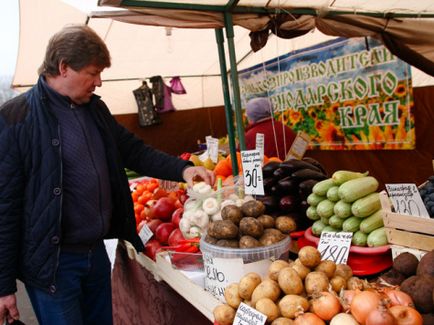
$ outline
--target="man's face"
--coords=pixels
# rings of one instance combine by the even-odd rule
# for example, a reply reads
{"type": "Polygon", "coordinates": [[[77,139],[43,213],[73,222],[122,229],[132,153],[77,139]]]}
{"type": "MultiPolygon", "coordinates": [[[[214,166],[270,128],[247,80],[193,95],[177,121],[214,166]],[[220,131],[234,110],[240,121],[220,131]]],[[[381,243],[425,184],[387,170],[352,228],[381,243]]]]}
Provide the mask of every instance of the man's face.
{"type": "Polygon", "coordinates": [[[66,66],[66,70],[63,78],[64,80],[63,89],[65,93],[75,104],[84,104],[90,101],[90,99],[94,92],[96,87],[100,87],[102,84],[101,80],[101,76],[102,69],[94,65],[89,65],[78,71],[73,70],[70,66],[66,66]]]}

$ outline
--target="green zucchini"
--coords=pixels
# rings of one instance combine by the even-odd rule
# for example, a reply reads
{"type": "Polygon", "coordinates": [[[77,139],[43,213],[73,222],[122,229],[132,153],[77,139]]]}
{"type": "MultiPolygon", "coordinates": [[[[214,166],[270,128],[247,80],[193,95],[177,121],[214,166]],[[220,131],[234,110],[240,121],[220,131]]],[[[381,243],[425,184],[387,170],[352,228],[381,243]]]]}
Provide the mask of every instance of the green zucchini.
{"type": "Polygon", "coordinates": [[[339,186],[338,192],[340,199],[346,202],[351,203],[369,194],[374,192],[378,189],[379,183],[374,177],[370,176],[365,176],[367,177],[358,178],[350,180],[346,182],[339,186]]]}
{"type": "Polygon", "coordinates": [[[322,201],[326,199],[326,197],[324,196],[320,196],[314,193],[311,193],[307,198],[307,203],[312,206],[316,206],[322,201]]]}
{"type": "Polygon", "coordinates": [[[348,232],[355,232],[359,230],[359,226],[362,220],[363,219],[353,216],[346,219],[345,219],[342,225],[342,227],[343,231],[348,232]]]}
{"type": "Polygon", "coordinates": [[[321,217],[328,218],[332,216],[333,214],[334,207],[335,203],[330,201],[327,199],[326,199],[318,203],[316,208],[317,214],[321,217]]]}
{"type": "Polygon", "coordinates": [[[369,194],[359,199],[352,203],[351,210],[351,211],[354,216],[361,217],[365,217],[369,216],[381,208],[380,195],[377,191],[373,193],[369,194]]]}
{"type": "Polygon", "coordinates": [[[369,234],[367,238],[367,245],[370,247],[374,247],[383,246],[388,244],[388,242],[385,229],[384,227],[381,227],[374,230],[370,233],[369,234]]]}
{"type": "Polygon", "coordinates": [[[329,188],[330,188],[335,185],[333,179],[329,178],[321,181],[320,181],[313,186],[312,191],[314,193],[320,196],[325,196],[329,188]]]}
{"type": "Polygon", "coordinates": [[[351,212],[351,204],[343,201],[344,200],[340,200],[334,204],[334,214],[340,218],[344,219],[349,217],[352,215],[351,212]]]}
{"type": "Polygon", "coordinates": [[[335,185],[328,189],[327,193],[326,194],[327,199],[328,199],[333,202],[335,202],[339,201],[338,189],[339,187],[335,185]]]}
{"type": "Polygon", "coordinates": [[[323,224],[325,225],[329,225],[329,218],[323,217],[320,218],[320,219],[323,224]]]}
{"type": "Polygon", "coordinates": [[[314,222],[312,226],[312,233],[317,236],[320,236],[321,233],[326,226],[319,220],[318,220],[314,222]]]}
{"type": "Polygon", "coordinates": [[[351,243],[356,246],[367,246],[367,239],[368,235],[359,230],[360,231],[356,231],[353,235],[351,243]]]}
{"type": "Polygon", "coordinates": [[[320,218],[317,213],[316,211],[316,207],[314,206],[309,206],[306,211],[306,216],[311,220],[319,220],[320,218]]]}
{"type": "Polygon", "coordinates": [[[329,225],[328,225],[324,227],[322,231],[323,232],[339,232],[340,230],[341,229],[337,229],[329,225]]]}
{"type": "Polygon", "coordinates": [[[328,224],[334,228],[338,229],[342,229],[342,225],[345,219],[342,219],[335,215],[332,215],[328,220],[328,224]]]}
{"type": "Polygon", "coordinates": [[[356,172],[345,170],[338,170],[333,173],[332,178],[334,181],[335,185],[340,185],[352,179],[365,177],[370,173],[367,171],[364,173],[356,172]]]}
{"type": "Polygon", "coordinates": [[[370,216],[366,218],[361,222],[359,227],[361,231],[365,233],[366,234],[368,234],[374,230],[384,226],[383,219],[383,211],[384,210],[380,209],[374,213],[370,216]]]}

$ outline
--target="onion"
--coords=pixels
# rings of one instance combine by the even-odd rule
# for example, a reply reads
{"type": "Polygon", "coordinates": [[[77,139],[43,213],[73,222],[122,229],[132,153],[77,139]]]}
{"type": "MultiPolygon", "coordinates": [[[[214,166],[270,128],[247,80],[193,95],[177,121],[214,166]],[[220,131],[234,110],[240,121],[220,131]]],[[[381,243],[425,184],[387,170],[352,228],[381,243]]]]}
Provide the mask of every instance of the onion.
{"type": "Polygon", "coordinates": [[[297,316],[294,321],[293,324],[296,325],[326,325],[324,321],[319,317],[313,313],[307,312],[308,313],[303,313],[297,316]]]}
{"type": "Polygon", "coordinates": [[[350,309],[352,314],[357,321],[363,324],[365,323],[366,319],[371,311],[377,308],[380,302],[380,295],[372,291],[364,291],[354,296],[353,300],[352,300],[350,309]]]}
{"type": "Polygon", "coordinates": [[[395,319],[397,325],[422,325],[423,323],[423,319],[420,313],[413,308],[408,306],[400,306],[396,305],[398,306],[393,306],[388,310],[391,312],[395,319]]]}
{"type": "Polygon", "coordinates": [[[346,311],[345,312],[350,310],[351,303],[353,299],[356,294],[360,293],[360,291],[356,290],[342,290],[340,293],[340,301],[344,311],[346,311]]]}
{"type": "Polygon", "coordinates": [[[366,319],[365,325],[394,325],[396,324],[394,316],[389,312],[385,306],[381,305],[379,307],[371,311],[368,315],[366,319]]]}
{"type": "Polygon", "coordinates": [[[330,323],[330,325],[358,325],[360,324],[356,321],[352,315],[344,313],[339,313],[333,317],[330,323]]]}
{"type": "Polygon", "coordinates": [[[333,294],[329,292],[320,292],[319,294],[315,295],[311,301],[311,311],[324,320],[331,320],[335,315],[339,313],[341,309],[341,305],[338,298],[333,294]]]}
{"type": "Polygon", "coordinates": [[[385,290],[385,293],[389,299],[392,306],[393,306],[397,305],[415,307],[414,306],[411,296],[406,293],[402,291],[394,289],[387,289],[389,290],[385,290]]]}

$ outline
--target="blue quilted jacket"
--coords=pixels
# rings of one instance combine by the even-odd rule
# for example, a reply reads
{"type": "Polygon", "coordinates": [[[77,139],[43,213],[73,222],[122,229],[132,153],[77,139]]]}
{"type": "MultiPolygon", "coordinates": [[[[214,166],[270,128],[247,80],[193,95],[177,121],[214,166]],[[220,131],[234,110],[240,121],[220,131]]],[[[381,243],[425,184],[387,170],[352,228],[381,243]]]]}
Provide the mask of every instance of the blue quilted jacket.
{"type": "MultiPolygon", "coordinates": [[[[21,279],[25,283],[36,286],[51,292],[55,292],[55,278],[61,241],[62,197],[62,169],[60,133],[57,119],[46,103],[46,95],[40,81],[31,90],[10,100],[0,108],[0,297],[16,292],[16,278],[21,279]]],[[[107,238],[115,238],[124,239],[132,243],[139,252],[144,249],[143,245],[136,232],[134,213],[127,177],[124,171],[125,167],[144,175],[157,178],[178,181],[182,181],[182,171],[189,163],[149,147],[118,123],[110,113],[104,102],[95,94],[90,103],[92,115],[103,138],[108,164],[112,194],[113,211],[110,230],[107,238]]]]}

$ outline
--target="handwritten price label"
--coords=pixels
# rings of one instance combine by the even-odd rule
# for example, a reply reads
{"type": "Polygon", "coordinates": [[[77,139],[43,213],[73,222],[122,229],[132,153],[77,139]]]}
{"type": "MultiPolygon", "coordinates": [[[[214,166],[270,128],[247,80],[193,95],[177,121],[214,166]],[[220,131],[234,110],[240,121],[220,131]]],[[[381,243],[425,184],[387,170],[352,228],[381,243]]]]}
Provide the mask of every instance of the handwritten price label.
{"type": "Polygon", "coordinates": [[[430,218],[429,214],[423,202],[417,187],[415,184],[401,183],[403,184],[385,184],[388,195],[392,202],[394,208],[397,213],[423,217],[426,218],[430,218]]]}
{"type": "Polygon", "coordinates": [[[236,325],[264,325],[267,319],[267,316],[261,313],[260,312],[244,303],[240,303],[240,304],[237,310],[233,324],[236,325]]]}
{"type": "Polygon", "coordinates": [[[144,245],[145,244],[146,244],[153,235],[153,234],[148,225],[146,224],[145,223],[139,233],[139,237],[140,237],[144,245]]]}
{"type": "Polygon", "coordinates": [[[348,258],[352,237],[353,234],[350,232],[322,232],[318,246],[318,249],[321,254],[321,260],[329,260],[333,261],[337,264],[346,264],[348,258]]]}
{"type": "Polygon", "coordinates": [[[245,151],[241,151],[241,157],[243,169],[244,183],[245,194],[258,195],[264,195],[263,179],[262,170],[262,161],[260,153],[258,150],[249,150],[245,151]]]}

